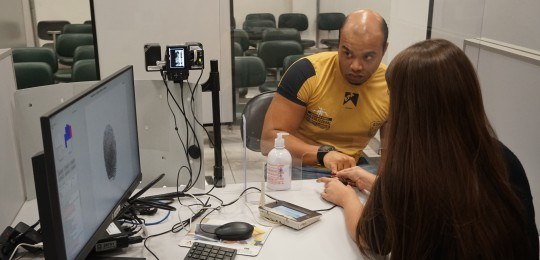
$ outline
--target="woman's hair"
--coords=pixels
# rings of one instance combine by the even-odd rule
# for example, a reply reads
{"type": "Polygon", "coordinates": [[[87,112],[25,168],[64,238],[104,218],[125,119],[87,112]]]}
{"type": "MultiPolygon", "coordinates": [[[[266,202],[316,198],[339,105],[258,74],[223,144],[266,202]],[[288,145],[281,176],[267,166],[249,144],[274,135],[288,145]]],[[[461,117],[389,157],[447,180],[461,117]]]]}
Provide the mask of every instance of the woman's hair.
{"type": "Polygon", "coordinates": [[[361,252],[366,255],[391,253],[393,259],[519,259],[528,258],[531,251],[526,231],[524,207],[511,188],[501,146],[497,139],[484,110],[480,87],[474,68],[464,53],[449,41],[439,39],[422,41],[411,46],[396,56],[389,66],[386,75],[390,96],[390,113],[385,133],[386,149],[380,163],[379,175],[357,226],[357,239],[361,252]]]}

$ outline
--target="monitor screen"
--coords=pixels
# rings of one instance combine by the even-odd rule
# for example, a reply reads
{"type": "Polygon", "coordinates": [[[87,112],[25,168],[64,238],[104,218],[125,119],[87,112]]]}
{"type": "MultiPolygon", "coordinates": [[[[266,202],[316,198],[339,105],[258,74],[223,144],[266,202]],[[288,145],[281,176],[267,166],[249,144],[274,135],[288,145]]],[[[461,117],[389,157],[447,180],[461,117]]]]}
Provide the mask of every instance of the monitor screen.
{"type": "Polygon", "coordinates": [[[34,170],[36,190],[40,218],[44,241],[45,259],[84,259],[112,221],[113,214],[120,204],[124,203],[142,178],[139,155],[133,72],[132,66],[128,66],[99,82],[89,89],[41,117],[41,123],[44,151],[44,172],[34,170]]]}

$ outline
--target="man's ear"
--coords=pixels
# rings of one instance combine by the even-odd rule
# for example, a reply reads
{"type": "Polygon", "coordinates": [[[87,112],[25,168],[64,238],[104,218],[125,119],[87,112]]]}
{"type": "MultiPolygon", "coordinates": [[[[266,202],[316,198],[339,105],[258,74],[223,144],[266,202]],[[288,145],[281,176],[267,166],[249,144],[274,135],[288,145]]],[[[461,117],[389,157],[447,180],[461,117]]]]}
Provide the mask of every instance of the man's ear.
{"type": "Polygon", "coordinates": [[[383,48],[383,54],[382,52],[383,56],[382,54],[383,57],[386,51],[387,51],[388,45],[389,44],[387,41],[383,48]]]}

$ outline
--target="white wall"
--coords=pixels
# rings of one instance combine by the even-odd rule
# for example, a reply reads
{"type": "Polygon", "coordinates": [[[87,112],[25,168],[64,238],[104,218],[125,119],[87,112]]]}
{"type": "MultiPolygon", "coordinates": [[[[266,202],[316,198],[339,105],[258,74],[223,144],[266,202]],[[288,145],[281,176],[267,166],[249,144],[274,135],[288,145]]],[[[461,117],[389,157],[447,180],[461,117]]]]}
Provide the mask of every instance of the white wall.
{"type": "MultiPolygon", "coordinates": [[[[522,54],[509,56],[493,49],[489,49],[467,46],[466,50],[471,61],[477,66],[477,70],[482,87],[484,101],[488,116],[491,121],[500,140],[504,143],[516,154],[523,164],[529,180],[536,210],[540,210],[540,176],[536,173],[540,172],[540,162],[537,158],[540,153],[540,141],[537,137],[540,124],[538,113],[540,109],[537,99],[540,95],[539,89],[540,83],[539,73],[540,69],[540,64],[522,60],[519,55],[536,55],[536,59],[540,59],[540,38],[538,34],[540,2],[534,0],[514,2],[510,2],[499,0],[490,1],[478,0],[471,1],[463,0],[436,1],[434,8],[433,27],[433,37],[439,37],[449,39],[459,46],[464,46],[464,40],[472,38],[486,38],[496,41],[498,48],[505,48],[518,53],[520,49],[522,54]]],[[[540,224],[540,214],[536,214],[536,222],[540,224]]]]}
{"type": "MultiPolygon", "coordinates": [[[[232,83],[230,33],[230,10],[228,1],[200,0],[186,1],[162,0],[158,7],[154,1],[148,0],[94,0],[95,22],[97,37],[100,71],[102,78],[112,73],[125,65],[130,64],[134,66],[135,80],[161,80],[160,72],[146,72],[144,64],[144,53],[143,48],[146,43],[159,43],[164,53],[166,45],[199,42],[203,44],[205,60],[205,69],[201,79],[200,84],[204,83],[208,78],[210,70],[210,60],[215,59],[219,61],[220,80],[221,122],[232,122],[232,83]],[[132,8],[125,8],[128,4],[132,8]]],[[[210,93],[203,93],[203,102],[199,105],[203,107],[202,123],[212,123],[212,110],[210,93]]],[[[188,81],[195,84],[201,71],[192,70],[188,81]]]]}
{"type": "Polygon", "coordinates": [[[4,227],[11,225],[12,222],[19,210],[25,200],[20,166],[19,155],[16,140],[16,132],[14,127],[13,110],[14,103],[13,94],[16,90],[16,86],[12,62],[11,51],[8,49],[0,49],[0,78],[2,79],[0,83],[0,123],[0,158],[0,227],[3,231],[4,227]]]}
{"type": "Polygon", "coordinates": [[[429,0],[416,0],[406,1],[392,0],[391,2],[389,30],[389,46],[383,62],[389,63],[398,53],[412,44],[425,39],[426,33],[429,4],[429,0]]]}
{"type": "Polygon", "coordinates": [[[26,46],[26,38],[25,23],[24,18],[23,5],[21,1],[5,0],[0,0],[0,48],[4,48],[21,47],[26,46]]]}

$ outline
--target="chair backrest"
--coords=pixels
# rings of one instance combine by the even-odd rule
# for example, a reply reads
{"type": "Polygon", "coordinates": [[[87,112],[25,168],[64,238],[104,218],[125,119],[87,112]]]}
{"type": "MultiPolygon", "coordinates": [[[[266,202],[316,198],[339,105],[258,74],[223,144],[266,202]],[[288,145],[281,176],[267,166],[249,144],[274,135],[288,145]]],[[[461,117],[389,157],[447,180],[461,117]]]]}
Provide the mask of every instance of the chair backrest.
{"type": "Polygon", "coordinates": [[[77,61],[73,64],[72,73],[72,82],[85,81],[91,81],[98,80],[96,71],[96,67],[95,60],[93,59],[87,59],[85,60],[81,60],[77,61]]]}
{"type": "Polygon", "coordinates": [[[62,31],[63,34],[74,33],[92,33],[92,24],[65,24],[62,31]]]}
{"type": "Polygon", "coordinates": [[[320,30],[328,30],[326,31],[335,30],[339,30],[341,27],[346,18],[345,14],[341,13],[319,13],[317,16],[317,28],[320,30]]]}
{"type": "MultiPolygon", "coordinates": [[[[246,133],[246,144],[247,148],[251,150],[256,152],[260,152],[260,144],[263,126],[266,113],[271,102],[274,96],[275,92],[265,92],[256,96],[249,100],[245,106],[242,114],[245,118],[246,126],[245,125],[246,133]]],[[[244,137],[244,133],[243,131],[244,127],[242,122],[241,130],[242,140],[244,137]]]]}
{"type": "Polygon", "coordinates": [[[306,15],[301,13],[283,13],[285,14],[281,14],[278,18],[278,28],[293,28],[299,31],[304,31],[308,29],[308,19],[306,15]]]}
{"type": "Polygon", "coordinates": [[[234,29],[233,32],[233,40],[241,45],[243,51],[246,51],[248,48],[249,50],[249,37],[247,32],[241,29],[234,29]]]}
{"type": "Polygon", "coordinates": [[[70,61],[68,60],[72,59],[76,48],[83,45],[93,45],[93,34],[62,34],[58,36],[56,47],[56,52],[58,56],[60,63],[65,64],[72,64],[72,60],[70,61]]]}
{"type": "Polygon", "coordinates": [[[262,34],[262,41],[264,41],[287,40],[296,41],[300,43],[301,41],[300,37],[300,33],[296,29],[292,28],[270,28],[265,30],[264,30],[262,34]]]}
{"type": "Polygon", "coordinates": [[[243,30],[247,32],[250,40],[261,40],[263,31],[269,28],[276,28],[275,22],[273,22],[270,20],[245,20],[243,24],[243,30]]]}
{"type": "Polygon", "coordinates": [[[234,87],[237,88],[250,87],[259,86],[265,83],[266,79],[266,70],[263,61],[259,57],[253,56],[243,56],[241,57],[235,57],[234,80],[234,87]]]}
{"type": "Polygon", "coordinates": [[[244,52],[240,44],[241,43],[235,42],[233,42],[232,49],[232,53],[234,57],[241,56],[243,56],[243,52],[244,52]]]}
{"type": "Polygon", "coordinates": [[[13,63],[28,62],[43,62],[48,63],[51,69],[54,74],[58,69],[58,61],[55,53],[53,49],[45,47],[23,47],[19,48],[14,48],[12,51],[13,63]]]}
{"type": "Polygon", "coordinates": [[[17,89],[22,89],[40,86],[53,84],[54,82],[53,73],[51,67],[47,63],[43,62],[22,62],[18,63],[13,63],[17,85],[17,89]]]}
{"type": "Polygon", "coordinates": [[[38,37],[43,40],[53,40],[53,35],[48,33],[50,31],[62,31],[64,25],[69,24],[71,23],[69,21],[61,20],[49,20],[47,21],[39,21],[37,25],[38,37]]]}
{"type": "Polygon", "coordinates": [[[283,61],[283,70],[286,71],[293,63],[301,58],[305,57],[307,55],[302,54],[298,54],[296,55],[290,55],[285,57],[283,61]]]}
{"type": "Polygon", "coordinates": [[[275,25],[276,21],[275,16],[271,13],[251,13],[246,15],[245,20],[269,20],[273,22],[275,25]]]}
{"type": "Polygon", "coordinates": [[[76,48],[73,55],[73,61],[74,63],[79,60],[90,59],[95,59],[94,46],[95,45],[83,45],[76,47],[76,48]]]}
{"type": "Polygon", "coordinates": [[[258,55],[264,62],[266,68],[280,68],[283,66],[283,62],[284,58],[290,55],[303,54],[303,48],[299,42],[295,41],[265,41],[260,44],[258,48],[258,55]]]}

